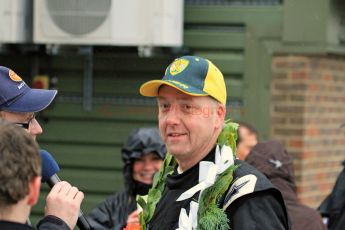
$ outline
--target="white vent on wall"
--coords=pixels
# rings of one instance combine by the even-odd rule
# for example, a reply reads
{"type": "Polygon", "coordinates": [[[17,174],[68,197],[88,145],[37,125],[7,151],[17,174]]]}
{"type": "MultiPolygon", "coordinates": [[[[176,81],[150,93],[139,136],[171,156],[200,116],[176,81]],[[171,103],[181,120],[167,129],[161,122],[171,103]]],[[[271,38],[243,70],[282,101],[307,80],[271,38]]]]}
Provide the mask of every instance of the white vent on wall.
{"type": "Polygon", "coordinates": [[[0,34],[0,43],[26,43],[32,41],[32,0],[0,0],[0,21],[1,25],[0,34]]]}
{"type": "Polygon", "coordinates": [[[35,0],[34,9],[34,43],[68,44],[112,45],[125,46],[182,46],[183,32],[183,0],[35,0]]]}

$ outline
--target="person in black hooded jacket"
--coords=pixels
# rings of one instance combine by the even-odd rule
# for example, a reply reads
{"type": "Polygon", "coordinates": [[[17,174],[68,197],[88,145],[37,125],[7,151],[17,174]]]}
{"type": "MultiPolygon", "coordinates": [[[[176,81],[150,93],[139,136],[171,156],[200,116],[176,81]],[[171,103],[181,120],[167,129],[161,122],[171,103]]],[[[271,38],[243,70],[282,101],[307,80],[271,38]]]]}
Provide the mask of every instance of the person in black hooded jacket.
{"type": "Polygon", "coordinates": [[[334,187],[331,193],[322,203],[319,208],[319,210],[321,214],[327,221],[327,225],[329,229],[330,230],[337,230],[344,229],[345,223],[345,161],[342,162],[342,163],[344,167],[342,171],[339,175],[337,179],[334,187]]]}
{"type": "Polygon", "coordinates": [[[265,142],[260,142],[256,144],[247,156],[245,161],[256,168],[266,176],[269,178],[273,185],[277,187],[281,192],[286,203],[288,211],[292,224],[292,230],[324,230],[328,228],[322,223],[321,217],[317,211],[304,205],[299,201],[297,196],[292,158],[291,156],[278,141],[269,141],[265,142]]]}
{"type": "Polygon", "coordinates": [[[122,159],[124,163],[123,173],[124,177],[125,189],[115,193],[108,197],[88,214],[87,218],[94,229],[101,230],[110,229],[121,230],[129,223],[134,223],[138,222],[138,215],[136,199],[136,195],[146,195],[152,184],[153,175],[160,167],[166,154],[166,148],[161,139],[159,132],[157,128],[140,128],[132,131],[122,149],[122,159]]]}

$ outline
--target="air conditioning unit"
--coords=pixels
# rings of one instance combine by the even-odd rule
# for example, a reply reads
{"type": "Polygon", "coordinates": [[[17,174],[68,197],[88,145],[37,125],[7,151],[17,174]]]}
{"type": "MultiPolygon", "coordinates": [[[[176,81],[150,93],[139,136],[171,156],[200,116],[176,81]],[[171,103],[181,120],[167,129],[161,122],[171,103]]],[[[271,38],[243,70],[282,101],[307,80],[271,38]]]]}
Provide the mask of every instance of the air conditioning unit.
{"type": "Polygon", "coordinates": [[[1,25],[0,34],[0,43],[26,43],[32,41],[32,0],[0,0],[0,21],[1,25]]]}
{"type": "Polygon", "coordinates": [[[46,44],[71,44],[94,45],[137,46],[181,46],[183,38],[183,0],[35,0],[34,5],[34,42],[46,44]]]}

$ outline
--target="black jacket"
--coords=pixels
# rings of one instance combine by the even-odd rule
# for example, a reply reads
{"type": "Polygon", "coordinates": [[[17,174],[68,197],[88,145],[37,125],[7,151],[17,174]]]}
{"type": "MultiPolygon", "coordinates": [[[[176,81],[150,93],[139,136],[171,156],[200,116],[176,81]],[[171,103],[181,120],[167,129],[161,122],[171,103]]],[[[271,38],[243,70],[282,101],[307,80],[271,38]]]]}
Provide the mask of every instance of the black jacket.
{"type": "Polygon", "coordinates": [[[319,210],[324,217],[329,218],[328,223],[328,228],[331,230],[337,230],[344,229],[345,223],[345,160],[343,163],[344,168],[337,178],[335,185],[330,195],[324,200],[319,208],[319,210]]]}
{"type": "Polygon", "coordinates": [[[163,159],[164,159],[166,152],[166,148],[160,137],[159,132],[157,128],[141,128],[133,131],[129,136],[127,141],[122,148],[122,159],[124,163],[123,173],[124,177],[125,189],[115,193],[108,197],[90,212],[87,216],[87,218],[91,226],[96,230],[121,230],[125,227],[127,220],[129,214],[137,209],[136,199],[136,195],[145,195],[151,186],[135,181],[132,175],[132,166],[135,159],[140,158],[146,154],[154,152],[163,159]]]}
{"type": "Polygon", "coordinates": [[[23,224],[14,222],[6,221],[1,221],[0,219],[0,229],[3,230],[34,230],[34,228],[28,225],[23,224]]]}
{"type": "Polygon", "coordinates": [[[317,211],[302,204],[298,200],[297,196],[292,158],[279,142],[275,141],[269,141],[267,142],[260,142],[253,148],[246,158],[246,162],[258,169],[261,172],[280,190],[286,203],[293,230],[323,230],[327,228],[322,222],[321,217],[317,211]]]}
{"type": "MultiPolygon", "coordinates": [[[[275,230],[282,229],[289,229],[287,213],[285,207],[282,197],[279,191],[269,182],[267,178],[255,169],[244,162],[237,160],[235,162],[239,167],[234,174],[234,179],[227,195],[219,206],[228,205],[225,211],[229,220],[229,227],[233,230],[240,229],[244,230],[255,229],[275,230]],[[248,194],[244,193],[248,190],[248,194]]],[[[175,201],[183,192],[197,184],[199,175],[199,163],[193,167],[179,175],[176,170],[173,174],[168,176],[166,180],[166,185],[162,196],[156,207],[153,217],[148,226],[149,230],[175,230],[178,226],[179,215],[181,208],[185,208],[188,214],[190,202],[198,199],[198,192],[192,198],[178,202],[175,201]]],[[[214,149],[204,160],[214,162],[214,149]]]]}
{"type": "Polygon", "coordinates": [[[95,208],[91,211],[87,217],[90,224],[95,230],[121,230],[125,227],[129,213],[133,212],[136,208],[136,201],[134,195],[130,195],[124,190],[112,195],[108,197],[101,203],[95,208]]]}
{"type": "MultiPolygon", "coordinates": [[[[59,218],[54,216],[45,216],[38,224],[37,229],[40,230],[71,230],[67,224],[59,218]]],[[[1,221],[0,219],[0,229],[3,230],[34,230],[34,228],[28,225],[9,221],[1,221]]]]}

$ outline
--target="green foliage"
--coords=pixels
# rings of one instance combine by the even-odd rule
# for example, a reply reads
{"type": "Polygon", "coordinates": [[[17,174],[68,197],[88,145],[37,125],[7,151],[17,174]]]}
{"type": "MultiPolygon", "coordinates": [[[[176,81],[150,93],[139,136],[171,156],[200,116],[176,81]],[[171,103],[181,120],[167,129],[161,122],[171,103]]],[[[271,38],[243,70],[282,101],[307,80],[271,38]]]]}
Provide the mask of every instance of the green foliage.
{"type": "Polygon", "coordinates": [[[236,153],[236,146],[237,134],[237,130],[239,126],[237,123],[231,122],[231,120],[226,120],[222,131],[218,137],[217,143],[221,146],[226,145],[231,147],[234,154],[236,153]]]}
{"type": "Polygon", "coordinates": [[[199,218],[197,230],[207,230],[211,229],[218,230],[229,230],[228,220],[227,216],[222,209],[218,208],[216,204],[211,204],[207,213],[208,214],[204,216],[200,218],[199,218]]]}
{"type": "MultiPolygon", "coordinates": [[[[233,172],[237,167],[233,165],[219,175],[214,185],[202,192],[199,203],[198,216],[198,230],[207,230],[211,229],[220,230],[229,230],[229,221],[224,211],[220,208],[217,205],[220,199],[228,189],[233,179],[233,172]]],[[[151,189],[149,190],[147,202],[140,196],[137,197],[137,201],[144,211],[139,214],[139,218],[142,230],[146,230],[146,226],[149,222],[154,214],[155,208],[161,197],[164,189],[167,175],[173,173],[173,171],[176,166],[176,160],[168,153],[160,170],[154,177],[153,185],[151,189]]],[[[226,145],[231,147],[234,154],[236,153],[236,144],[238,124],[227,120],[225,123],[222,131],[218,137],[217,144],[221,146],[226,145]]]]}
{"type": "Polygon", "coordinates": [[[229,229],[228,221],[227,216],[222,209],[217,206],[221,197],[222,197],[229,187],[233,179],[233,172],[237,166],[233,165],[223,172],[223,173],[219,175],[214,185],[208,188],[202,192],[199,204],[198,217],[199,221],[198,222],[198,230],[214,229],[217,230],[225,230],[229,229]]]}
{"type": "Polygon", "coordinates": [[[156,206],[160,199],[165,186],[165,180],[167,176],[167,175],[172,173],[176,165],[176,162],[174,158],[168,153],[163,163],[163,165],[160,169],[155,175],[153,181],[153,185],[151,189],[149,191],[147,199],[147,202],[140,196],[137,197],[137,201],[142,208],[143,208],[143,212],[139,213],[139,217],[141,228],[142,230],[146,230],[146,225],[151,219],[154,213],[155,209],[156,206]]]}

